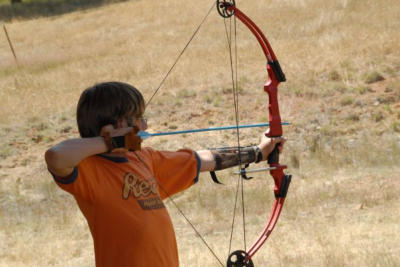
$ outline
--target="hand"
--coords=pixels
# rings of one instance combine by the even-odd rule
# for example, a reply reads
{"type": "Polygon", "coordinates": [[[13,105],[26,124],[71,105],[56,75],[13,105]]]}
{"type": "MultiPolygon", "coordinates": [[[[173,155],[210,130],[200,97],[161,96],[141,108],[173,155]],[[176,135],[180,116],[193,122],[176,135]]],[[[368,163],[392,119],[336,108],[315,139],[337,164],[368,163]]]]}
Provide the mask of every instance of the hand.
{"type": "Polygon", "coordinates": [[[129,151],[126,147],[127,143],[126,139],[126,135],[131,132],[132,132],[133,128],[134,127],[126,127],[120,128],[122,127],[114,128],[114,126],[110,124],[106,125],[101,128],[101,136],[105,137],[105,142],[108,148],[110,153],[115,155],[115,154],[123,156],[125,153],[129,151]],[[119,137],[117,136],[124,136],[125,140],[125,147],[122,147],[112,149],[110,148],[114,146],[110,143],[112,143],[111,138],[115,137],[119,137]]]}
{"type": "Polygon", "coordinates": [[[259,143],[259,148],[261,149],[263,156],[263,160],[267,160],[266,159],[271,152],[272,152],[276,145],[276,144],[280,143],[279,147],[278,145],[278,150],[280,154],[283,150],[284,144],[285,143],[287,139],[284,137],[268,137],[269,130],[268,130],[262,135],[260,145],[259,143]]]}
{"type": "Polygon", "coordinates": [[[110,137],[121,136],[123,136],[129,132],[133,130],[133,127],[132,127],[114,128],[114,126],[110,124],[102,127],[101,130],[100,135],[103,136],[108,132],[110,135],[110,137]]]}

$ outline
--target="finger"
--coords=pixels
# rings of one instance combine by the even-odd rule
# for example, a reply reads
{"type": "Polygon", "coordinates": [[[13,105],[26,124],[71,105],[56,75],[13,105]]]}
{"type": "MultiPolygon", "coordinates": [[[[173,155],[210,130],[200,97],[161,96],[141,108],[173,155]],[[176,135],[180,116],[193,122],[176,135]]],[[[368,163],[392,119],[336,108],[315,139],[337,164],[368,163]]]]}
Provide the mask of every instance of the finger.
{"type": "Polygon", "coordinates": [[[283,136],[281,137],[280,138],[280,143],[283,145],[287,140],[287,138],[283,136]]]}
{"type": "Polygon", "coordinates": [[[283,143],[287,140],[283,137],[271,137],[271,140],[273,144],[283,143]]]}
{"type": "Polygon", "coordinates": [[[283,150],[284,148],[284,145],[287,140],[285,137],[281,137],[281,141],[279,143],[278,150],[280,154],[283,150]]]}
{"type": "Polygon", "coordinates": [[[124,135],[132,131],[133,129],[133,127],[126,127],[122,128],[114,129],[112,133],[113,136],[117,136],[124,135]]]}

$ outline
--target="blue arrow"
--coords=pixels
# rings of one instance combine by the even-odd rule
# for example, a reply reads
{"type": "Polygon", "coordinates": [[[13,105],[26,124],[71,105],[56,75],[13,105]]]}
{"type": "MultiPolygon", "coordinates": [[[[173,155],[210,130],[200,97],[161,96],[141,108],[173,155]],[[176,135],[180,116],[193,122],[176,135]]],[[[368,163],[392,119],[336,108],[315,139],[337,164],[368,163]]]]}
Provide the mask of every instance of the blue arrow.
{"type": "MultiPolygon", "coordinates": [[[[210,131],[230,130],[235,129],[250,128],[261,127],[265,127],[269,126],[269,123],[259,123],[261,124],[242,125],[238,125],[238,126],[234,125],[230,126],[215,127],[198,129],[188,130],[177,131],[167,132],[153,133],[149,133],[145,131],[139,131],[138,134],[142,139],[146,139],[150,137],[158,136],[173,135],[179,134],[194,133],[210,131]]],[[[285,122],[280,123],[283,125],[288,125],[291,123],[285,122]]]]}

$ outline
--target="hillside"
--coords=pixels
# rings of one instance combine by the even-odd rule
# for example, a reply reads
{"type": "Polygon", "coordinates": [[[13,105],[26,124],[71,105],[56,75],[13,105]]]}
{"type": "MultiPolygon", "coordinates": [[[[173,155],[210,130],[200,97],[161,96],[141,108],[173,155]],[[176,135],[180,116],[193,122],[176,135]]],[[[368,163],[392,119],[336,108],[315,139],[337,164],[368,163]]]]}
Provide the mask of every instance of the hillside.
{"type": "MultiPolygon", "coordinates": [[[[400,266],[400,196],[400,166],[400,39],[399,2],[394,0],[374,1],[333,0],[240,1],[236,3],[267,35],[287,76],[287,82],[280,86],[280,107],[283,120],[292,122],[284,130],[288,140],[281,162],[287,163],[293,180],[281,218],[270,239],[253,258],[256,266],[276,265],[289,266],[400,266]]],[[[117,80],[128,82],[139,88],[148,100],[210,7],[213,1],[152,1],[137,0],[111,4],[55,16],[44,16],[33,19],[14,19],[6,23],[18,60],[16,65],[4,34],[0,34],[0,244],[0,266],[93,266],[94,262],[91,236],[72,197],[57,188],[46,170],[43,158],[44,151],[53,144],[78,135],[75,119],[76,103],[82,89],[100,81],[117,80]]],[[[223,20],[214,9],[146,111],[151,132],[198,128],[234,124],[229,57],[223,20]]],[[[220,258],[225,260],[228,248],[235,182],[231,170],[221,173],[224,188],[212,184],[208,174],[201,175],[199,184],[177,197],[176,201],[205,237],[220,258]]],[[[266,80],[265,61],[256,41],[243,25],[238,24],[237,33],[239,105],[241,124],[267,121],[267,98],[261,87],[266,80]]],[[[272,181],[268,174],[257,174],[254,179],[246,183],[247,239],[249,244],[262,229],[272,203],[272,181]]],[[[219,266],[171,204],[167,201],[178,239],[181,266],[219,266]]],[[[236,145],[236,137],[233,131],[149,139],[144,144],[159,149],[202,148],[236,145]]],[[[240,144],[256,143],[263,129],[242,131],[240,144]]],[[[240,219],[235,236],[234,248],[242,248],[240,219]]]]}

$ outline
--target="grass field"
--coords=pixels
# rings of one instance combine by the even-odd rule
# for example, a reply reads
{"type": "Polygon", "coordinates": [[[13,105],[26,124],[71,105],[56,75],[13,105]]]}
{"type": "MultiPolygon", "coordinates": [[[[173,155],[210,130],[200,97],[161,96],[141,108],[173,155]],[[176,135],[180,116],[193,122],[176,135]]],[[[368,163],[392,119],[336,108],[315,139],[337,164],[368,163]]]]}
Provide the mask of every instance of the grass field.
{"type": "MultiPolygon", "coordinates": [[[[400,22],[398,18],[400,4],[395,0],[372,1],[340,0],[270,0],[238,1],[237,5],[266,33],[279,59],[288,81],[280,86],[280,107],[283,120],[292,122],[283,130],[288,139],[281,162],[286,163],[293,179],[280,220],[270,238],[253,259],[256,266],[400,266],[400,166],[400,22]]],[[[61,140],[78,136],[75,120],[76,103],[82,90],[98,82],[112,80],[128,82],[139,88],[147,99],[151,96],[213,1],[151,1],[137,0],[98,6],[75,11],[29,15],[7,19],[6,26],[18,59],[18,64],[14,59],[2,28],[0,37],[0,266],[94,266],[93,245],[89,230],[72,197],[58,188],[47,172],[43,156],[45,150],[61,140]]],[[[214,9],[147,110],[151,132],[234,124],[229,57],[223,20],[214,9]]],[[[230,169],[219,174],[226,186],[213,185],[208,174],[202,174],[198,184],[174,199],[196,226],[224,263],[227,255],[236,180],[230,169]]],[[[267,121],[267,98],[261,87],[266,80],[265,61],[256,41],[243,25],[238,24],[237,48],[238,52],[238,78],[240,90],[240,120],[242,124],[267,121]]],[[[247,246],[254,240],[266,221],[273,201],[272,180],[268,174],[257,174],[253,180],[245,182],[247,246]]],[[[219,266],[174,207],[167,201],[178,239],[181,266],[219,266]]],[[[233,131],[148,139],[144,144],[157,149],[203,148],[236,145],[233,131]]],[[[262,130],[244,130],[241,134],[241,145],[257,143],[262,130]]],[[[233,249],[243,249],[242,233],[239,218],[235,230],[233,249]]]]}

